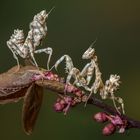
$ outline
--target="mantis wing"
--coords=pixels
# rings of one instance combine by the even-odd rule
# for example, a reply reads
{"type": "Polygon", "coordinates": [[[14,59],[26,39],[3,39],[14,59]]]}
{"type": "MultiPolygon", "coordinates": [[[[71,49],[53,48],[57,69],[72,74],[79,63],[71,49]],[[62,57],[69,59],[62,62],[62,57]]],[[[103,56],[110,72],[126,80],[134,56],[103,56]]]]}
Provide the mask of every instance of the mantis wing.
{"type": "Polygon", "coordinates": [[[24,100],[22,114],[23,127],[26,134],[29,135],[32,133],[35,123],[37,119],[38,113],[39,113],[42,102],[43,96],[43,88],[33,83],[28,89],[25,95],[24,100]]]}

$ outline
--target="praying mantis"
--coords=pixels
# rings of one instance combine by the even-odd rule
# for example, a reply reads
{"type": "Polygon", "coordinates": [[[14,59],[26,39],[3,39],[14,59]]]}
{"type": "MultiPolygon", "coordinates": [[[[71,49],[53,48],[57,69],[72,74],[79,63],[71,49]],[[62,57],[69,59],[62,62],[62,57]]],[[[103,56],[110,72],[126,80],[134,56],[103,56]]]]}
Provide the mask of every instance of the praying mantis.
{"type": "Polygon", "coordinates": [[[125,114],[124,105],[123,99],[120,97],[116,97],[114,93],[118,89],[121,82],[120,81],[120,76],[115,74],[111,74],[109,79],[107,80],[106,80],[105,84],[103,83],[101,73],[98,65],[98,61],[97,56],[93,47],[94,43],[95,45],[96,39],[83,54],[82,57],[82,59],[86,60],[90,60],[90,62],[86,64],[82,70],[81,72],[78,68],[77,69],[74,65],[72,59],[69,55],[64,55],[57,60],[54,66],[57,71],[57,69],[58,65],[64,60],[66,61],[66,65],[65,69],[67,74],[66,83],[69,83],[69,85],[71,80],[73,77],[74,81],[72,84],[72,85],[76,85],[78,87],[83,87],[87,92],[88,90],[89,94],[87,101],[91,96],[94,92],[95,95],[98,91],[102,99],[111,99],[113,102],[114,106],[119,114],[121,114],[121,111],[124,115],[125,114]],[[94,75],[95,75],[95,79],[90,88],[90,83],[94,75]],[[119,106],[121,107],[117,107],[116,102],[121,105],[119,106]]]}
{"type": "MultiPolygon", "coordinates": [[[[93,42],[90,46],[82,55],[82,59],[90,60],[81,71],[74,66],[71,57],[68,55],[64,55],[59,59],[56,62],[52,68],[49,67],[50,62],[53,50],[49,47],[43,49],[35,50],[41,43],[42,39],[46,36],[47,32],[46,20],[53,8],[48,13],[44,10],[34,16],[33,20],[30,24],[30,29],[25,40],[23,30],[18,30],[20,29],[15,30],[11,37],[7,42],[7,46],[8,46],[17,62],[17,66],[14,67],[4,73],[0,74],[0,104],[4,104],[8,103],[17,102],[21,99],[23,99],[22,117],[23,127],[26,134],[30,135],[32,132],[42,103],[43,95],[43,87],[35,81],[42,80],[42,85],[44,80],[53,80],[58,82],[62,82],[63,80],[59,78],[57,74],[53,74],[51,71],[53,67],[57,68],[60,63],[65,59],[66,61],[66,71],[68,75],[66,79],[66,85],[71,83],[70,82],[73,77],[75,82],[71,85],[78,87],[83,87],[85,90],[89,92],[89,98],[92,93],[96,93],[99,91],[102,98],[103,99],[111,98],[114,101],[114,105],[116,105],[115,100],[121,105],[123,114],[124,114],[124,106],[122,98],[114,96],[114,92],[118,89],[120,82],[120,77],[116,75],[111,75],[109,81],[108,79],[104,85],[101,77],[101,73],[99,69],[98,64],[96,53],[94,48],[92,48],[93,42]],[[49,55],[47,62],[47,69],[40,69],[35,59],[34,54],[37,53],[41,53],[44,52],[49,55]],[[23,67],[19,65],[18,55],[24,59],[29,59],[32,63],[32,65],[27,65],[23,67]],[[95,74],[95,81],[90,88],[91,81],[94,74],[95,74]]],[[[66,91],[69,89],[67,88],[64,90],[66,91]]],[[[115,106],[116,110],[118,108],[115,106]]],[[[117,111],[120,113],[118,109],[117,111]]]]}
{"type": "Polygon", "coordinates": [[[7,42],[7,45],[8,47],[11,51],[15,60],[17,61],[17,65],[18,65],[16,72],[17,71],[20,69],[20,65],[19,60],[17,56],[20,56],[21,58],[30,60],[31,63],[37,67],[39,67],[35,59],[34,54],[43,53],[45,53],[49,55],[47,63],[47,68],[49,71],[49,65],[52,54],[53,51],[51,47],[47,47],[42,49],[36,50],[36,46],[37,48],[41,43],[43,38],[44,39],[46,36],[47,32],[47,28],[46,21],[49,15],[54,8],[54,6],[47,14],[46,10],[42,10],[42,11],[35,15],[31,23],[30,24],[29,29],[30,29],[26,38],[25,40],[25,38],[23,30],[16,29],[10,38],[7,42]]]}

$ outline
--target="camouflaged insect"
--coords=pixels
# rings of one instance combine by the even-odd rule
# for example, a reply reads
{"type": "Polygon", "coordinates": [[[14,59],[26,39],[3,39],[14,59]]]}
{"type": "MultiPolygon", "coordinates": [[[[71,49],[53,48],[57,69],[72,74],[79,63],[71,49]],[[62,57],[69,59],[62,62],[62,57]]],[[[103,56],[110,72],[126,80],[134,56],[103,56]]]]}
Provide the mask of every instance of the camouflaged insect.
{"type": "Polygon", "coordinates": [[[82,87],[87,91],[89,92],[89,97],[88,95],[87,102],[93,93],[96,94],[98,91],[102,99],[111,99],[117,111],[117,112],[121,114],[121,112],[124,114],[125,114],[124,107],[123,99],[120,97],[116,97],[114,93],[116,92],[119,87],[120,83],[120,76],[116,75],[110,75],[109,81],[108,79],[105,83],[105,84],[103,83],[101,75],[102,75],[99,68],[98,63],[97,54],[96,56],[95,50],[96,49],[92,48],[94,44],[97,41],[94,41],[87,50],[83,53],[82,58],[83,59],[90,60],[90,62],[86,64],[82,71],[81,71],[75,67],[71,58],[69,55],[64,55],[59,59],[56,62],[54,66],[56,70],[58,66],[65,58],[66,62],[66,73],[68,73],[68,75],[66,79],[66,82],[68,85],[73,77],[74,81],[72,84],[77,86],[78,87],[82,87]],[[95,80],[92,84],[91,83],[92,78],[94,75],[95,73],[95,80]],[[117,107],[116,102],[120,104],[121,106],[122,107],[117,107]],[[90,83],[91,84],[91,88],[90,85],[90,83]],[[121,108],[121,111],[120,110],[121,108]]]}
{"type": "Polygon", "coordinates": [[[43,49],[36,50],[36,46],[37,48],[41,43],[42,39],[45,38],[45,37],[47,33],[46,19],[47,19],[49,15],[53,8],[50,11],[50,12],[46,13],[46,11],[44,10],[39,13],[38,14],[34,16],[33,20],[30,24],[29,29],[30,29],[26,38],[25,40],[25,38],[23,30],[16,29],[9,40],[7,41],[7,45],[10,50],[12,51],[13,55],[17,62],[18,68],[19,71],[19,61],[17,55],[18,55],[24,59],[29,58],[31,59],[33,64],[37,67],[38,67],[38,65],[35,59],[34,54],[35,53],[41,53],[43,52],[50,55],[49,56],[47,63],[47,68],[49,71],[49,65],[52,53],[52,48],[48,47],[43,49]]]}

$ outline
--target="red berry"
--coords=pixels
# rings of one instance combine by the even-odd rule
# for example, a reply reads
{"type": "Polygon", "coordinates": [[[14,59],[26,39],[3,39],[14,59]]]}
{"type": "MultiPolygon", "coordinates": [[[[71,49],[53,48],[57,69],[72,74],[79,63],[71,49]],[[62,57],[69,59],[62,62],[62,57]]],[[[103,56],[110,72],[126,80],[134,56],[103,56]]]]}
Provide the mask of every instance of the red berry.
{"type": "Polygon", "coordinates": [[[102,131],[103,135],[108,136],[114,133],[116,129],[116,127],[111,123],[108,124],[104,127],[102,131]]]}
{"type": "Polygon", "coordinates": [[[76,93],[75,91],[75,95],[79,97],[83,96],[82,95],[82,91],[78,90],[76,93]]]}
{"type": "Polygon", "coordinates": [[[78,103],[74,100],[72,100],[71,105],[73,107],[78,103]]]}
{"type": "Polygon", "coordinates": [[[62,105],[65,105],[66,103],[64,99],[62,99],[58,102],[62,105]]]}
{"type": "Polygon", "coordinates": [[[66,97],[64,97],[64,99],[67,104],[72,102],[72,97],[68,96],[66,97]]]}
{"type": "Polygon", "coordinates": [[[64,107],[64,105],[59,103],[60,102],[58,102],[54,104],[54,108],[56,112],[62,111],[64,107]]]}
{"type": "Polygon", "coordinates": [[[93,117],[94,120],[98,122],[101,122],[102,123],[107,121],[109,119],[106,117],[106,113],[102,112],[98,112],[100,113],[95,114],[93,117]]]}

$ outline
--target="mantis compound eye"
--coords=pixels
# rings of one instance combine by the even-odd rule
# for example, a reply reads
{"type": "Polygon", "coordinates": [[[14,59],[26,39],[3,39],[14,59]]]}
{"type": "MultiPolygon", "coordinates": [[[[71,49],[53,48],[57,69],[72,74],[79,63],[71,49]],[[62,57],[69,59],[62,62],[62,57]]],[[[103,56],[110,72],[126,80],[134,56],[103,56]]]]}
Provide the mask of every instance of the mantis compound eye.
{"type": "Polygon", "coordinates": [[[44,23],[47,17],[47,14],[45,10],[42,11],[35,16],[34,19],[35,20],[39,21],[41,24],[45,24],[44,23]]]}
{"type": "Polygon", "coordinates": [[[46,10],[42,10],[40,13],[41,16],[45,17],[46,15],[46,10]]]}

